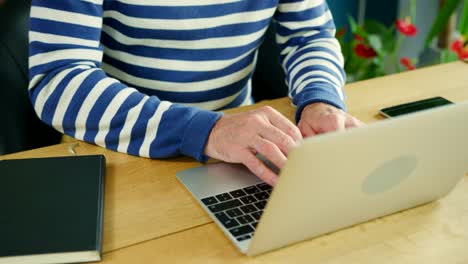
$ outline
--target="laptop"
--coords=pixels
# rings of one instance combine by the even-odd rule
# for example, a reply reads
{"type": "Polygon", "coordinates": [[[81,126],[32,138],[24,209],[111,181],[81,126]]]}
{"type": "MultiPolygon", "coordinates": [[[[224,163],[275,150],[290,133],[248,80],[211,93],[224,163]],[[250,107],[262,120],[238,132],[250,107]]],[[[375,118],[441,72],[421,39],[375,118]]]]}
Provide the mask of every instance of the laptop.
{"type": "Polygon", "coordinates": [[[372,124],[366,127],[312,137],[304,140],[291,152],[274,189],[257,178],[242,165],[216,163],[178,172],[177,177],[241,252],[248,255],[255,255],[295,243],[436,200],[448,194],[468,171],[468,102],[446,106],[372,124]]]}

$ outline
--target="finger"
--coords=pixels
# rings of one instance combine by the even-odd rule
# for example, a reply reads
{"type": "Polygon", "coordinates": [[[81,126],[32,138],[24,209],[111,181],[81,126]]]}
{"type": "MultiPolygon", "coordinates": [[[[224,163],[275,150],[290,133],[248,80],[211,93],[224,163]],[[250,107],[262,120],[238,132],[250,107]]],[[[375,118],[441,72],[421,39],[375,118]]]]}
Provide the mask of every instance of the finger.
{"type": "Polygon", "coordinates": [[[269,107],[263,107],[262,110],[267,116],[271,124],[276,127],[283,131],[284,133],[288,135],[296,142],[300,141],[302,138],[302,136],[298,128],[288,119],[279,112],[273,108],[269,107]]]}
{"type": "Polygon", "coordinates": [[[345,127],[346,125],[346,128],[358,127],[359,125],[359,124],[358,120],[353,117],[349,116],[346,120],[345,127]]]}
{"type": "Polygon", "coordinates": [[[358,119],[354,117],[349,115],[347,119],[345,124],[346,128],[359,127],[360,127],[367,125],[358,119]]]}
{"type": "Polygon", "coordinates": [[[274,187],[278,179],[278,176],[275,174],[262,163],[252,152],[246,151],[244,155],[243,156],[244,158],[242,163],[254,174],[268,184],[274,187]]]}
{"type": "Polygon", "coordinates": [[[287,160],[286,156],[285,156],[277,146],[271,142],[259,136],[258,136],[255,141],[253,145],[254,150],[261,154],[267,159],[273,163],[274,165],[280,169],[284,166],[287,160]]]}
{"type": "Polygon", "coordinates": [[[346,126],[345,123],[346,123],[346,119],[345,115],[341,114],[335,115],[337,117],[336,119],[337,125],[337,129],[336,129],[337,131],[344,130],[345,130],[346,126]]]}
{"type": "Polygon", "coordinates": [[[358,124],[359,127],[363,127],[367,126],[367,124],[360,120],[356,118],[353,118],[357,120],[358,124]]]}
{"type": "Polygon", "coordinates": [[[262,137],[267,140],[271,142],[275,145],[287,156],[290,151],[296,144],[294,140],[288,135],[283,132],[283,131],[276,127],[268,124],[260,128],[258,133],[262,137]]]}
{"type": "Polygon", "coordinates": [[[299,127],[300,131],[301,131],[302,135],[304,138],[309,137],[315,136],[316,134],[312,127],[307,124],[302,123],[299,127]]]}

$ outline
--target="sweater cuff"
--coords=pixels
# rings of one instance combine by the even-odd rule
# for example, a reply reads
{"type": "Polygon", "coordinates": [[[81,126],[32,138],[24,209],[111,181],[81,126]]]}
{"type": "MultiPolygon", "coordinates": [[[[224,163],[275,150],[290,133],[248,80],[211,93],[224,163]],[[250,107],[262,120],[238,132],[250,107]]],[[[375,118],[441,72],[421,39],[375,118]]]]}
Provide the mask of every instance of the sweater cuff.
{"type": "Polygon", "coordinates": [[[205,162],[210,158],[204,154],[204,149],[211,131],[215,124],[218,120],[224,113],[212,112],[213,111],[200,110],[190,121],[185,130],[184,136],[182,140],[180,152],[184,155],[193,157],[200,162],[205,162]]]}
{"type": "Polygon", "coordinates": [[[340,109],[346,112],[346,107],[342,99],[335,92],[335,88],[332,84],[321,83],[319,84],[314,84],[313,87],[306,88],[303,90],[293,98],[293,103],[297,105],[297,109],[295,119],[297,124],[300,120],[301,115],[303,108],[312,103],[325,103],[331,105],[340,109]]]}

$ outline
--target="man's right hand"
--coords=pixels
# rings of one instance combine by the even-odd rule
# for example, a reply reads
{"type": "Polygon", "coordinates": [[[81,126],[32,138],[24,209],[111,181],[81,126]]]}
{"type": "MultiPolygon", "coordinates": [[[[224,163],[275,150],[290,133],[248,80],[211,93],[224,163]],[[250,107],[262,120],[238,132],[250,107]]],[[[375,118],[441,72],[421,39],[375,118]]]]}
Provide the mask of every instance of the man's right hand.
{"type": "Polygon", "coordinates": [[[205,149],[205,154],[212,158],[232,163],[243,163],[253,173],[270,185],[275,185],[278,176],[263,164],[256,156],[257,152],[261,154],[274,164],[280,169],[284,166],[289,152],[302,137],[301,133],[297,127],[279,112],[268,106],[265,106],[258,109],[238,114],[226,115],[220,118],[213,128],[209,136],[205,149]]]}

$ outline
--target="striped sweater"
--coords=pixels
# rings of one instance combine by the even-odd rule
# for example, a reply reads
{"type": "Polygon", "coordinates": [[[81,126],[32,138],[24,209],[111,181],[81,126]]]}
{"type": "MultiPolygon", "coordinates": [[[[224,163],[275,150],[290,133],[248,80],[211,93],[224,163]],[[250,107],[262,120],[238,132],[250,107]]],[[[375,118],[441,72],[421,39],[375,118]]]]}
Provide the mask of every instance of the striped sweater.
{"type": "Polygon", "coordinates": [[[338,42],[334,37],[335,29],[332,16],[324,0],[72,0],[33,0],[30,22],[29,93],[37,115],[46,123],[65,134],[109,149],[144,157],[158,158],[185,155],[205,161],[204,148],[211,129],[222,114],[214,111],[251,103],[251,75],[256,63],[257,50],[271,21],[277,24],[277,40],[280,50],[280,57],[292,101],[297,107],[297,118],[304,106],[312,102],[325,102],[344,109],[342,87],[344,83],[343,60],[338,42]]]}

